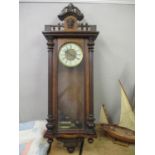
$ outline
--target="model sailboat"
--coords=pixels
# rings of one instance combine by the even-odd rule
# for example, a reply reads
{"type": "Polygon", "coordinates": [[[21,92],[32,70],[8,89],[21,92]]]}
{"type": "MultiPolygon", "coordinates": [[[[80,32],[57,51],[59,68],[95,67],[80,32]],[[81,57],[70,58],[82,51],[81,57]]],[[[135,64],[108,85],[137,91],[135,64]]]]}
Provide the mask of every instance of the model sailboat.
{"type": "Polygon", "coordinates": [[[114,124],[110,123],[109,122],[108,114],[104,105],[101,108],[100,116],[100,120],[101,126],[104,132],[108,135],[114,138],[115,139],[125,142],[130,143],[134,143],[135,141],[135,118],[134,113],[132,109],[126,94],[121,84],[120,83],[120,87],[121,91],[120,90],[121,98],[121,105],[120,122],[118,124],[114,124]]]}

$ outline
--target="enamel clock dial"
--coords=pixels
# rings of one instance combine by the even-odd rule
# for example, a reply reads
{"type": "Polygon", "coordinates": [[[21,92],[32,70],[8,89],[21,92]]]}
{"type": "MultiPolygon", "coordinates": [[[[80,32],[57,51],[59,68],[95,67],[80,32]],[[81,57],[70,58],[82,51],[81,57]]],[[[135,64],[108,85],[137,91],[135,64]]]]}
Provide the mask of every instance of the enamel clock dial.
{"type": "Polygon", "coordinates": [[[73,67],[78,66],[81,62],[83,58],[83,54],[82,50],[80,46],[74,43],[68,43],[64,44],[60,49],[59,54],[59,59],[62,64],[68,67],[73,67]]]}

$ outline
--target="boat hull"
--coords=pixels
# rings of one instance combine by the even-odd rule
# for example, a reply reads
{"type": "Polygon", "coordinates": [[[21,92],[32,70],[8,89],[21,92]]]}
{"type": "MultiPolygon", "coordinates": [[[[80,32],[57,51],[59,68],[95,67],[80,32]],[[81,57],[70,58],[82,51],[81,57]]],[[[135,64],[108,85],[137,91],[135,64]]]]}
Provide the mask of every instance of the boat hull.
{"type": "Polygon", "coordinates": [[[128,143],[134,144],[135,142],[135,131],[132,130],[127,128],[116,125],[108,124],[101,124],[101,127],[104,132],[108,135],[117,140],[128,143]]]}

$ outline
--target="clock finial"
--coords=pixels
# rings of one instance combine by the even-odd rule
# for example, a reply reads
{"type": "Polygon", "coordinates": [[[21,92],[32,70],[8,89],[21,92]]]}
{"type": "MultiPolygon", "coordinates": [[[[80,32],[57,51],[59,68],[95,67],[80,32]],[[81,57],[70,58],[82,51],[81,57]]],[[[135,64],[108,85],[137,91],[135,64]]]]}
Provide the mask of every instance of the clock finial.
{"type": "Polygon", "coordinates": [[[84,17],[84,16],[78,8],[76,7],[71,3],[69,3],[69,5],[64,8],[58,16],[59,19],[63,21],[66,17],[71,16],[75,16],[73,17],[77,18],[77,20],[81,21],[84,17]]]}

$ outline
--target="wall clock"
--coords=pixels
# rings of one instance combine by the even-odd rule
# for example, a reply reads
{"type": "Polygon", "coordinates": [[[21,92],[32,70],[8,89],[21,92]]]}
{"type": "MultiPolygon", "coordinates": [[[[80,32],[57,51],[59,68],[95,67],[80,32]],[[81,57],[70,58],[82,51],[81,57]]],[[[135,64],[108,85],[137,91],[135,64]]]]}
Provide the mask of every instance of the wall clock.
{"type": "Polygon", "coordinates": [[[44,136],[47,138],[50,145],[49,150],[54,139],[61,141],[70,153],[73,152],[78,143],[82,142],[86,137],[91,144],[96,136],[93,109],[93,62],[94,42],[99,32],[96,30],[96,25],[89,25],[85,23],[80,22],[84,17],[80,10],[71,3],[64,8],[58,16],[58,17],[62,22],[55,25],[45,25],[45,29],[43,32],[43,34],[47,40],[48,50],[48,109],[47,130],[44,136]]]}

